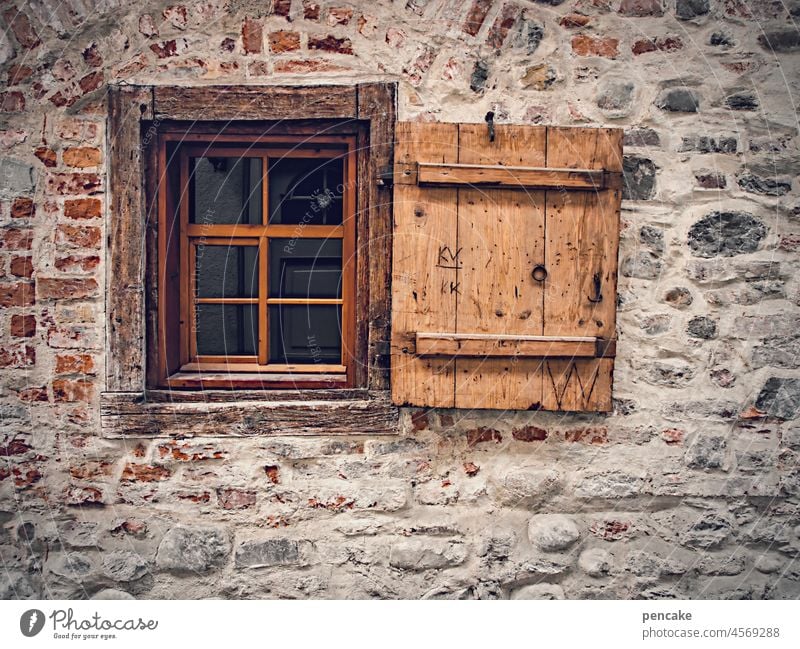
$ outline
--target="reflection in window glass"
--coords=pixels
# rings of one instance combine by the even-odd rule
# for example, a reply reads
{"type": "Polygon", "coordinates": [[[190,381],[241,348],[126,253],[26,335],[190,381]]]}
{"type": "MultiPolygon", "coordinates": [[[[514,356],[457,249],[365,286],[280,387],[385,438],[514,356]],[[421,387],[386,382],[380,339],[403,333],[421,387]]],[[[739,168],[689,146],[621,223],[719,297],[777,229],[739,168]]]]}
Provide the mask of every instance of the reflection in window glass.
{"type": "Polygon", "coordinates": [[[270,348],[269,353],[271,363],[286,364],[341,363],[341,307],[322,305],[281,305],[269,307],[270,348]]]}
{"type": "Polygon", "coordinates": [[[190,205],[190,222],[201,224],[262,224],[262,162],[260,158],[209,157],[191,158],[189,167],[191,200],[190,205]]]}
{"type": "Polygon", "coordinates": [[[338,239],[269,239],[269,298],[341,298],[342,261],[342,241],[338,239]]]}
{"type": "Polygon", "coordinates": [[[200,298],[258,298],[258,246],[199,245],[195,247],[196,296],[200,298]]]}
{"type": "Polygon", "coordinates": [[[343,206],[342,196],[343,190],[343,159],[301,158],[286,157],[270,160],[269,175],[269,223],[281,224],[342,225],[343,206]]]}
{"type": "Polygon", "coordinates": [[[197,354],[202,355],[256,355],[258,346],[258,310],[256,305],[204,304],[197,304],[196,309],[196,322],[197,354]]]}

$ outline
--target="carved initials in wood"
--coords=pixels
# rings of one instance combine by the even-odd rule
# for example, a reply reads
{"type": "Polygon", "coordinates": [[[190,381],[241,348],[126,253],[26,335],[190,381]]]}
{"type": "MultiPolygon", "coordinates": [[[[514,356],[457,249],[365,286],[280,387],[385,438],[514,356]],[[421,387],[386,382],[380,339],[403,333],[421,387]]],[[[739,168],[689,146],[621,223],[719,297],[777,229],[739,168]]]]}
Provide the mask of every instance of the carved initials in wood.
{"type": "Polygon", "coordinates": [[[460,269],[462,266],[459,258],[461,250],[461,248],[457,249],[454,254],[448,246],[440,246],[438,253],[437,266],[441,268],[452,269],[460,269]]]}
{"type": "Polygon", "coordinates": [[[549,362],[546,364],[547,370],[554,394],[557,402],[558,410],[562,410],[562,403],[574,373],[580,391],[582,400],[581,405],[582,409],[586,409],[589,402],[597,380],[600,370],[599,365],[596,365],[588,387],[588,393],[582,380],[576,363],[572,361],[568,372],[564,380],[560,392],[558,387],[549,362]]]}

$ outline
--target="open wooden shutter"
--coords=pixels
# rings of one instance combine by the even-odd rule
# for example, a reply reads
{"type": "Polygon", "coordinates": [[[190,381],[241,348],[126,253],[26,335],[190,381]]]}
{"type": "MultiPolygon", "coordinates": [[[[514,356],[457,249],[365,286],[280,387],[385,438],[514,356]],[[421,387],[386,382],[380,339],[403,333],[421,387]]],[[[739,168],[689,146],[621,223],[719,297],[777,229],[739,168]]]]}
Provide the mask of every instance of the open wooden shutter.
{"type": "Polygon", "coordinates": [[[392,286],[392,397],[395,404],[437,407],[590,411],[609,411],[611,407],[622,160],[621,129],[570,128],[497,125],[491,138],[487,124],[402,123],[397,123],[394,174],[394,224],[392,286]]]}

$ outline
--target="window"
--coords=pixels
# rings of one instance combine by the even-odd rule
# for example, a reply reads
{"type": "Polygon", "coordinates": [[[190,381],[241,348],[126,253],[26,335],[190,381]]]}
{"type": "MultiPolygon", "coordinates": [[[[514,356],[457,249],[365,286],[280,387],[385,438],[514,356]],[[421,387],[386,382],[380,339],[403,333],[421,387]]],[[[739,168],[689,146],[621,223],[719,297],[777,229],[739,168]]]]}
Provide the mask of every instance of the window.
{"type": "Polygon", "coordinates": [[[350,387],[354,385],[356,314],[356,138],[352,135],[320,135],[311,129],[307,135],[280,135],[278,127],[263,135],[236,134],[234,128],[210,137],[165,124],[166,133],[159,138],[159,157],[167,171],[159,188],[159,282],[158,309],[160,382],[168,387],[313,388],[350,387]]]}
{"type": "Polygon", "coordinates": [[[390,183],[379,180],[392,165],[396,101],[395,83],[374,82],[339,86],[111,86],[108,95],[108,183],[106,285],[106,378],[101,400],[101,423],[106,436],[336,435],[397,434],[398,409],[389,400],[390,268],[392,228],[390,183]]]}

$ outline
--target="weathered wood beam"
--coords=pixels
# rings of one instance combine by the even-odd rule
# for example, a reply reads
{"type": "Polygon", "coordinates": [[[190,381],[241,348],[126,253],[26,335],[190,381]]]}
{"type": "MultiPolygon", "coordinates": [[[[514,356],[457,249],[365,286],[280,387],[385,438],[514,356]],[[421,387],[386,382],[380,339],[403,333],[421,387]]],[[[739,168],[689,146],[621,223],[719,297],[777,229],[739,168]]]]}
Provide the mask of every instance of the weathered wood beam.
{"type": "Polygon", "coordinates": [[[464,334],[426,333],[418,332],[415,337],[416,356],[479,357],[517,357],[550,358],[557,357],[580,358],[614,357],[616,349],[615,341],[592,337],[520,336],[496,334],[464,334]]]}
{"type": "Polygon", "coordinates": [[[397,184],[483,186],[505,188],[588,190],[598,190],[621,187],[621,173],[603,170],[489,165],[465,164],[452,164],[417,162],[416,168],[412,165],[400,165],[396,171],[394,177],[397,184]]]}

